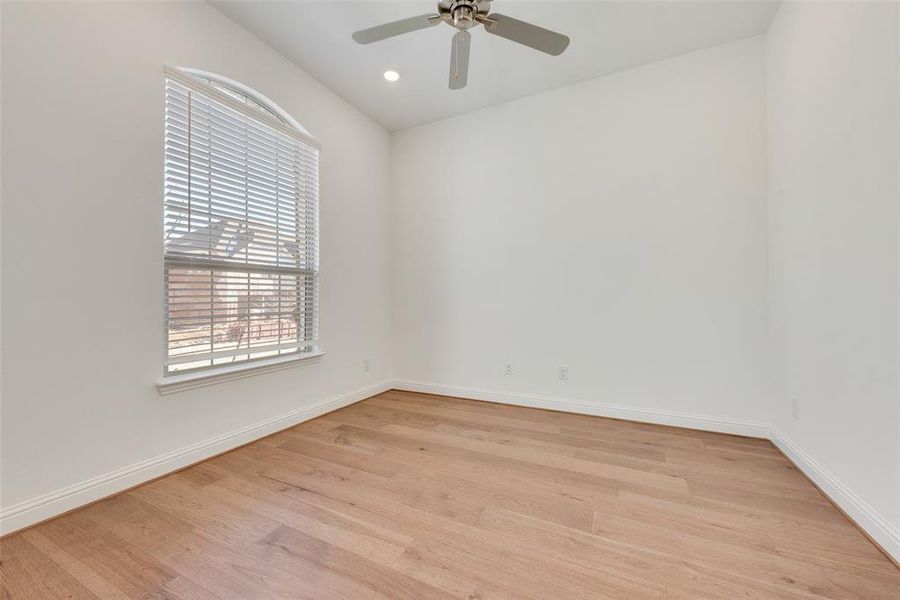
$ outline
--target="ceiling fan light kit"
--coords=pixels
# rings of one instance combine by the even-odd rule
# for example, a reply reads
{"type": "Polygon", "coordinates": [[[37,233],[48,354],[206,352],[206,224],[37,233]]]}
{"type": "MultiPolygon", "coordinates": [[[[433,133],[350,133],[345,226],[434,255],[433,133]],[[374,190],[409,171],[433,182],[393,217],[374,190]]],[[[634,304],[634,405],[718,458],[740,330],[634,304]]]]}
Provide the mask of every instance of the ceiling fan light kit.
{"type": "Polygon", "coordinates": [[[466,86],[471,38],[470,29],[480,24],[487,33],[524,45],[554,56],[560,55],[568,47],[570,39],[566,36],[498,13],[490,13],[491,0],[442,0],[438,5],[438,12],[409,18],[354,32],[352,36],[358,44],[367,44],[438,25],[442,22],[458,30],[452,39],[449,81],[449,89],[461,89],[466,86]]]}

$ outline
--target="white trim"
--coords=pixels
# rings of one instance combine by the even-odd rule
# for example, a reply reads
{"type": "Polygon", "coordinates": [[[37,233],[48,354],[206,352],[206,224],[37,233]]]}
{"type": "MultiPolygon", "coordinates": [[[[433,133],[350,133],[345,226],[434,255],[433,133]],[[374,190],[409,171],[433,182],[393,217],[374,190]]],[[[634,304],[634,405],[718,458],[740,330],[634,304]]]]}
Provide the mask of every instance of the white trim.
{"type": "Polygon", "coordinates": [[[900,564],[900,531],[891,524],[876,510],[798,446],[781,431],[773,427],[770,434],[770,439],[781,452],[786,456],[862,529],[887,553],[891,555],[896,562],[900,564]]]}
{"type": "Polygon", "coordinates": [[[217,384],[316,362],[323,356],[325,352],[317,351],[309,353],[298,354],[248,361],[237,364],[192,371],[181,374],[167,376],[161,381],[157,383],[157,390],[162,396],[183,391],[217,384]]]}
{"type": "Polygon", "coordinates": [[[120,469],[3,509],[0,513],[0,536],[42,521],[206,459],[260,438],[391,389],[391,382],[388,380],[344,393],[218,436],[120,469]]]}
{"type": "Polygon", "coordinates": [[[400,390],[465,398],[470,399],[537,408],[681,427],[760,438],[769,438],[770,427],[762,423],[738,419],[732,419],[672,411],[620,405],[596,401],[589,401],[522,393],[482,389],[408,380],[394,380],[394,388],[400,390]]]}

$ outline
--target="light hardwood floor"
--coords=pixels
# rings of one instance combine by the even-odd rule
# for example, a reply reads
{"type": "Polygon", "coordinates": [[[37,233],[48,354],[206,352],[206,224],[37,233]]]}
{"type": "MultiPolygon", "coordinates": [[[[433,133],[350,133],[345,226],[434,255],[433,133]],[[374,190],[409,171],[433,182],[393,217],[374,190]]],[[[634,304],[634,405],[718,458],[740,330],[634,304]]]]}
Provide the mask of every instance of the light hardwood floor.
{"type": "Polygon", "coordinates": [[[900,571],[822,496],[768,441],[402,392],[389,392],[327,415],[2,540],[2,599],[100,598],[207,600],[289,598],[397,600],[518,598],[525,599],[811,599],[900,599],[900,571]]]}

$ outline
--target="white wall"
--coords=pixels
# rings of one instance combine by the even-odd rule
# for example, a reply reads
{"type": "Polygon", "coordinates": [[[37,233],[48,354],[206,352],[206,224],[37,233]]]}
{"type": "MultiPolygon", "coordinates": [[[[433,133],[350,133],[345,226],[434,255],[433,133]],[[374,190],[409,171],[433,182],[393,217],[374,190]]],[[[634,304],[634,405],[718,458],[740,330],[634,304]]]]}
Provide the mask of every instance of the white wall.
{"type": "Polygon", "coordinates": [[[392,262],[394,273],[394,376],[400,379],[487,390],[559,397],[640,410],[714,416],[732,423],[765,419],[766,187],[764,61],[764,39],[754,37],[397,133],[393,137],[392,262]],[[558,381],[557,366],[569,366],[570,380],[558,381]],[[514,375],[504,375],[504,362],[513,362],[514,375]]]}
{"type": "Polygon", "coordinates": [[[856,518],[871,521],[869,531],[900,558],[900,352],[898,346],[900,299],[898,292],[900,200],[900,54],[898,50],[898,3],[791,3],[782,5],[768,33],[767,66],[769,165],[771,228],[771,291],[775,400],[772,418],[779,432],[807,454],[812,464],[835,480],[833,493],[844,493],[862,505],[856,518]],[[865,511],[877,513],[896,528],[891,541],[888,526],[879,528],[877,514],[864,515],[865,511]],[[799,398],[799,415],[793,416],[792,397],[799,398]]]}
{"type": "MultiPolygon", "coordinates": [[[[2,3],[2,173],[2,331],[2,506],[6,508],[352,390],[390,379],[390,352],[388,236],[389,136],[385,131],[206,3],[2,3]],[[251,86],[287,110],[322,143],[321,168],[321,340],[327,355],[318,363],[162,398],[154,388],[162,373],[163,322],[162,203],[164,65],[190,66],[223,75],[251,86]],[[362,360],[371,358],[371,372],[363,372],[362,360]]],[[[145,476],[172,468],[173,461],[141,472],[145,476]]],[[[19,527],[33,517],[50,516],[38,511],[11,524],[19,527]]],[[[57,511],[69,507],[64,500],[52,506],[57,511]]],[[[94,491],[109,493],[115,485],[94,491]]]]}

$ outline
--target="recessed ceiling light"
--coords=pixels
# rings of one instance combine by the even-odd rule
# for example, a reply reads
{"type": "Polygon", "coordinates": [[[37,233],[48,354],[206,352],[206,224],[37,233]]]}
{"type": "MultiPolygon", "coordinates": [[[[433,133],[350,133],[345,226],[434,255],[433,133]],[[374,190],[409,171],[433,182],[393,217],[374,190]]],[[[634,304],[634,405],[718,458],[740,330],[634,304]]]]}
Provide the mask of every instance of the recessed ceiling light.
{"type": "Polygon", "coordinates": [[[395,82],[399,80],[400,76],[398,72],[393,70],[385,71],[383,75],[384,79],[390,82],[395,82]]]}

